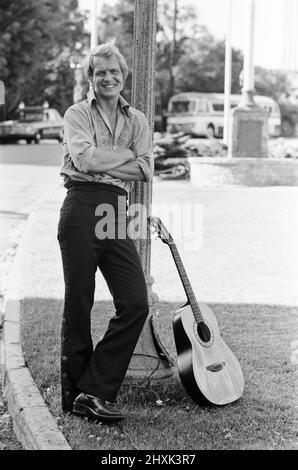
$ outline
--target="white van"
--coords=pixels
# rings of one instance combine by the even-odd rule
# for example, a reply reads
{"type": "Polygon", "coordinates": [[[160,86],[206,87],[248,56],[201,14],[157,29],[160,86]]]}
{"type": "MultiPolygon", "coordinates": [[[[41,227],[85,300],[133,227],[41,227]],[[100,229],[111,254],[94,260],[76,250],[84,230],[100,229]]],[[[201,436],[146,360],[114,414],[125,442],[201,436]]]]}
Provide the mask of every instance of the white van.
{"type": "MultiPolygon", "coordinates": [[[[167,132],[172,133],[183,132],[198,136],[223,137],[224,115],[224,94],[220,93],[211,93],[185,92],[177,94],[170,98],[168,106],[167,121],[167,132]]],[[[268,124],[269,128],[269,136],[274,137],[280,136],[281,128],[281,116],[279,107],[276,101],[271,98],[260,95],[255,95],[254,97],[256,104],[268,110],[269,114],[268,124]]],[[[233,93],[230,97],[230,106],[232,108],[238,105],[241,99],[242,95],[233,93]]]]}

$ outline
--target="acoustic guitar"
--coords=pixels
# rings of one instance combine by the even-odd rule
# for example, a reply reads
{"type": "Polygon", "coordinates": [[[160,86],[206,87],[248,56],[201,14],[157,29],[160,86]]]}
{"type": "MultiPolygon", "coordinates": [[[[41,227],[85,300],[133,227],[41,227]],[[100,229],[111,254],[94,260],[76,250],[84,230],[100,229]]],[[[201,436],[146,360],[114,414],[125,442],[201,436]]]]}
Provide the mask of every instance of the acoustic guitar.
{"type": "Polygon", "coordinates": [[[174,339],[177,352],[177,364],[179,376],[186,391],[193,401],[201,405],[225,405],[239,399],[243,393],[244,387],[244,381],[241,367],[236,357],[222,339],[215,315],[209,306],[202,302],[197,301],[177,248],[172,237],[158,217],[149,217],[149,224],[153,226],[161,240],[169,246],[187,297],[187,302],[175,312],[173,319],[173,327],[174,339]]]}

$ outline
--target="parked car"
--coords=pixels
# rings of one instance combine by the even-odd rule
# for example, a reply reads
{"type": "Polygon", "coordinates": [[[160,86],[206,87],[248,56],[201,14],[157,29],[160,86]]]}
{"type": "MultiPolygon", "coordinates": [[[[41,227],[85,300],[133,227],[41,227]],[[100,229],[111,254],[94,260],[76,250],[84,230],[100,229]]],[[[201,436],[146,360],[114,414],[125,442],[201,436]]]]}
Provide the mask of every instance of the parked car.
{"type": "Polygon", "coordinates": [[[57,110],[53,108],[49,108],[46,103],[42,106],[20,106],[17,113],[17,119],[13,120],[0,122],[0,143],[13,142],[24,139],[29,143],[39,143],[41,139],[56,139],[60,142],[62,142],[63,136],[63,119],[57,110]]]}

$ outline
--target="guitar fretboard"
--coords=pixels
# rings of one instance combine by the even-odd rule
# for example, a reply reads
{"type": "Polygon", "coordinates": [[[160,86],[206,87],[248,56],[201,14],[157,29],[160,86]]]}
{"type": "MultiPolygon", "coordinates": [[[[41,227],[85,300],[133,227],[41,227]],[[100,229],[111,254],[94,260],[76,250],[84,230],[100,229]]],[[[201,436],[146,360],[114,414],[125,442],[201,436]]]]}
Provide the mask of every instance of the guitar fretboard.
{"type": "Polygon", "coordinates": [[[178,271],[181,280],[188,300],[192,308],[193,313],[197,322],[205,322],[203,317],[197,301],[190,282],[182,261],[177,248],[174,242],[168,242],[170,249],[178,271]]]}

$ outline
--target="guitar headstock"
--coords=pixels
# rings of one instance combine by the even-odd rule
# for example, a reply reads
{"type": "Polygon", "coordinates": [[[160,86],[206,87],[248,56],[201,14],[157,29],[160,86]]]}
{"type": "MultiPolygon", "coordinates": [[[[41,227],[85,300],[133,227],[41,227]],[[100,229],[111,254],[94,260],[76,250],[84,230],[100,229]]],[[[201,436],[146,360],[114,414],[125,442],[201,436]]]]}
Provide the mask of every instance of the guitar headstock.
{"type": "Polygon", "coordinates": [[[167,244],[173,243],[173,239],[171,235],[167,230],[159,217],[155,217],[149,216],[151,217],[148,217],[149,224],[154,228],[158,236],[162,241],[163,242],[167,244]]]}

